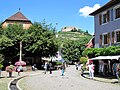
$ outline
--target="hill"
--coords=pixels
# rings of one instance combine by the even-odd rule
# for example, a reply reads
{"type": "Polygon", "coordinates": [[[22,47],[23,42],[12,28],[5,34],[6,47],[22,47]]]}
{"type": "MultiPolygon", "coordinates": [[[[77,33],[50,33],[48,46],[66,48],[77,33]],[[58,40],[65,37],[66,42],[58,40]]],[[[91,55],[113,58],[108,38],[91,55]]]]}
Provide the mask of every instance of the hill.
{"type": "Polygon", "coordinates": [[[58,34],[58,39],[61,43],[66,41],[69,40],[69,41],[73,40],[78,42],[82,44],[87,44],[92,37],[93,36],[88,33],[80,30],[81,31],[77,31],[73,32],[75,31],[63,32],[58,32],[57,36],[58,34]]]}

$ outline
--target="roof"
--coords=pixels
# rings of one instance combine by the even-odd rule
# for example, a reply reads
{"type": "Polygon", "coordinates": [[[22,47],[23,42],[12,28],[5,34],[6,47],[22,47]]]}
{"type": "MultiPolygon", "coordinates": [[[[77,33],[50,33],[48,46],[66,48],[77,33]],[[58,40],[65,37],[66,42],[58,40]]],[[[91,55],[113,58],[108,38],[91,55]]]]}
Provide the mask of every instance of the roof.
{"type": "Polygon", "coordinates": [[[7,19],[4,21],[26,21],[31,22],[31,21],[27,19],[29,18],[26,18],[20,11],[18,12],[7,19]]]}
{"type": "Polygon", "coordinates": [[[119,3],[120,3],[120,0],[110,0],[110,1],[100,8],[88,15],[96,16],[95,15],[113,6],[119,3]]]}

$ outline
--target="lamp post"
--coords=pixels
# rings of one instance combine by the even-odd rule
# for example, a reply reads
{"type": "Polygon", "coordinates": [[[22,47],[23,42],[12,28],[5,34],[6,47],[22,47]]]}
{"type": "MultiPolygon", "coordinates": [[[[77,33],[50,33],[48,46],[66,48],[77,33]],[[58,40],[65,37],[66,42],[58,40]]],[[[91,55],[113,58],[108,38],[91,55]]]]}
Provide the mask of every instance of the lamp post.
{"type": "Polygon", "coordinates": [[[19,61],[22,61],[22,41],[20,41],[20,54],[19,61]]]}

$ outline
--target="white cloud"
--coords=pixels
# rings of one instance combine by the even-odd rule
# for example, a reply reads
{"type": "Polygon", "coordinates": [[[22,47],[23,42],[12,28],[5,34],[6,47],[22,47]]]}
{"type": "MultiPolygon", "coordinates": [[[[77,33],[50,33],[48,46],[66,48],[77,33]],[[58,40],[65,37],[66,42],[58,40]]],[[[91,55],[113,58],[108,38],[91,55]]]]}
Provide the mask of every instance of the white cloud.
{"type": "Polygon", "coordinates": [[[88,17],[90,13],[91,13],[101,7],[100,4],[95,4],[93,7],[87,6],[84,7],[79,9],[80,16],[88,17]]]}

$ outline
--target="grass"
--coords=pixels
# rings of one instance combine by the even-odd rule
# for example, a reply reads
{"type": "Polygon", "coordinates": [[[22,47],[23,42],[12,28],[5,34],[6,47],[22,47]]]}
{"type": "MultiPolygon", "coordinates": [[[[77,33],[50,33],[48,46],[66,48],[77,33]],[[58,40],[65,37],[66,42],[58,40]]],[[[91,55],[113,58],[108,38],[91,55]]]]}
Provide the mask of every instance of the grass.
{"type": "Polygon", "coordinates": [[[13,78],[1,77],[0,78],[0,90],[8,90],[8,84],[12,79],[13,78]]]}

